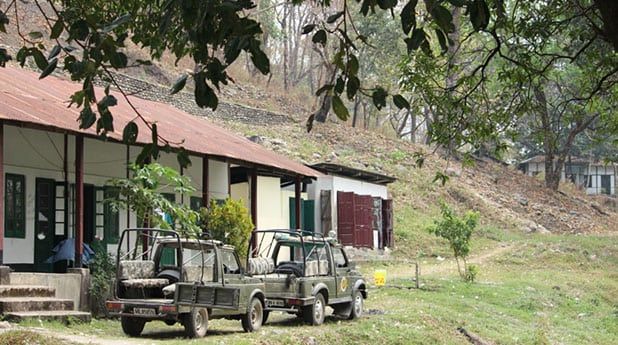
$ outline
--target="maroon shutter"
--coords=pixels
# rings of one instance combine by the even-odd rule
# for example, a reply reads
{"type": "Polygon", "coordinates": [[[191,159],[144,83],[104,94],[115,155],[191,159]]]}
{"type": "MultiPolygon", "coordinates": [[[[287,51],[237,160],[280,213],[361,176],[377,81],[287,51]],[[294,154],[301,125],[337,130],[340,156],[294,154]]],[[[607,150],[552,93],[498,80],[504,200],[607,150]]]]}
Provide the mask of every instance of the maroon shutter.
{"type": "Polygon", "coordinates": [[[344,245],[355,245],[355,235],[354,228],[355,230],[354,203],[354,193],[350,192],[345,192],[337,191],[337,214],[338,236],[340,242],[344,245]]]}

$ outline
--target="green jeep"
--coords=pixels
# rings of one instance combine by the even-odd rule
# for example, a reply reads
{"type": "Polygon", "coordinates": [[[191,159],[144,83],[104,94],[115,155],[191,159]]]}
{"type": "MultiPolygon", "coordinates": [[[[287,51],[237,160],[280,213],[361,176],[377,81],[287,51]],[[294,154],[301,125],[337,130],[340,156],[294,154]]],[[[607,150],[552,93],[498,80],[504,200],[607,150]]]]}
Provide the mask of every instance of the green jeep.
{"type": "Polygon", "coordinates": [[[265,306],[264,283],[259,279],[245,276],[233,247],[225,245],[218,241],[182,238],[174,231],[155,229],[127,229],[122,234],[118,245],[116,278],[114,284],[113,298],[105,303],[110,314],[120,316],[123,331],[130,336],[138,336],[142,331],[146,322],[159,319],[169,325],[179,322],[184,326],[187,336],[194,338],[206,336],[209,319],[218,318],[240,319],[244,330],[250,332],[261,328],[265,306]]]}
{"type": "Polygon", "coordinates": [[[281,311],[298,315],[311,325],[320,325],[324,321],[326,305],[332,307],[335,314],[351,319],[361,317],[363,310],[363,300],[367,298],[367,285],[362,276],[349,261],[343,247],[332,237],[326,238],[321,235],[308,232],[284,230],[264,230],[253,232],[247,263],[247,273],[264,284],[265,308],[263,323],[267,320],[270,311],[281,311]]]}

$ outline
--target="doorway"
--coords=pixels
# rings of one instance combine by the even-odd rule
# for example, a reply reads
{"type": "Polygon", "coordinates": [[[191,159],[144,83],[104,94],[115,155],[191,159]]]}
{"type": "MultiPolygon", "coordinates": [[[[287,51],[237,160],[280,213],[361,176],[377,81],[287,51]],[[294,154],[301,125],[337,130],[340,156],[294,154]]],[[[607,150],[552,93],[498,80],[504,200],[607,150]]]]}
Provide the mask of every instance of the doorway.
{"type": "Polygon", "coordinates": [[[94,185],[86,184],[84,186],[83,222],[84,226],[83,233],[83,242],[87,244],[92,244],[94,240],[96,231],[96,226],[95,222],[96,216],[95,212],[96,202],[96,190],[94,185]]]}
{"type": "Polygon", "coordinates": [[[44,262],[52,255],[52,250],[55,244],[55,193],[56,189],[54,180],[41,178],[37,178],[35,189],[35,213],[34,260],[34,269],[38,272],[52,272],[53,264],[44,262]]]}

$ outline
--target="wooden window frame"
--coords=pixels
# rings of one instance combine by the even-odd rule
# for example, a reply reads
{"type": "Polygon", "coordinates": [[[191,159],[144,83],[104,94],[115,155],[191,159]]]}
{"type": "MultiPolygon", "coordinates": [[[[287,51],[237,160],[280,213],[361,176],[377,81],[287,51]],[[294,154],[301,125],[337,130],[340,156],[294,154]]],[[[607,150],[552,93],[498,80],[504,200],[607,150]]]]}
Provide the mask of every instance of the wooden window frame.
{"type": "Polygon", "coordinates": [[[13,196],[11,199],[13,203],[12,208],[15,213],[17,209],[16,204],[17,197],[20,197],[21,205],[21,213],[20,217],[21,224],[21,228],[16,228],[16,220],[19,218],[15,216],[11,217],[8,214],[9,208],[8,204],[5,204],[4,215],[4,219],[5,237],[10,238],[18,238],[25,239],[26,219],[26,180],[25,175],[7,173],[5,176],[5,195],[3,196],[5,199],[5,203],[8,202],[8,195],[9,191],[8,184],[10,179],[15,186],[15,181],[20,181],[22,188],[20,196],[15,193],[13,188],[13,196]],[[8,223],[11,218],[13,224],[8,223]]]}

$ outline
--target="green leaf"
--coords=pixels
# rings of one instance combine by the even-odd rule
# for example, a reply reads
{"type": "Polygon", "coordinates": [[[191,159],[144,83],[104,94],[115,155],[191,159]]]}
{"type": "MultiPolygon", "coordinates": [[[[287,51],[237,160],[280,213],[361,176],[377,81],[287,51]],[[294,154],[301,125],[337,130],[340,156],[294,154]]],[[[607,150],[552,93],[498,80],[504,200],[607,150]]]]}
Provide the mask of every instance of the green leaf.
{"type": "Polygon", "coordinates": [[[156,123],[153,123],[151,127],[151,141],[153,145],[157,146],[159,138],[158,137],[158,127],[156,123]]]}
{"type": "Polygon", "coordinates": [[[123,130],[123,142],[130,145],[135,143],[137,139],[139,131],[139,129],[136,123],[132,121],[128,123],[127,124],[123,130]]]}
{"type": "Polygon", "coordinates": [[[190,166],[191,165],[191,161],[188,152],[182,148],[178,151],[177,156],[177,160],[181,168],[186,168],[190,166]]]}
{"type": "Polygon", "coordinates": [[[358,91],[360,87],[360,82],[359,78],[355,76],[352,76],[348,78],[346,91],[348,99],[352,100],[358,91]]]}
{"type": "Polygon", "coordinates": [[[341,94],[344,90],[345,86],[345,82],[342,76],[340,75],[337,79],[335,85],[334,90],[336,94],[341,94]]]}
{"type": "Polygon", "coordinates": [[[96,120],[96,116],[95,114],[90,107],[91,106],[85,106],[80,112],[79,120],[80,124],[79,128],[82,129],[87,129],[91,127],[95,122],[96,120]]]}
{"type": "Polygon", "coordinates": [[[113,119],[112,115],[107,108],[104,108],[100,113],[99,119],[97,121],[97,132],[101,132],[104,136],[107,132],[113,132],[114,129],[113,124],[113,119]]]}
{"type": "Polygon", "coordinates": [[[43,54],[39,49],[35,48],[31,48],[30,50],[30,54],[34,57],[35,62],[38,68],[43,71],[44,70],[48,67],[48,63],[47,60],[43,54]]]}
{"type": "Polygon", "coordinates": [[[404,7],[400,15],[401,19],[402,29],[407,36],[411,30],[416,24],[416,18],[415,11],[417,4],[418,0],[410,0],[404,7]]]}
{"type": "Polygon", "coordinates": [[[320,96],[323,92],[332,90],[334,86],[335,85],[329,84],[325,84],[316,91],[316,96],[320,96]]]}
{"type": "Polygon", "coordinates": [[[308,24],[303,27],[301,31],[301,34],[307,34],[311,32],[315,29],[316,25],[317,24],[308,24]]]}
{"type": "Polygon", "coordinates": [[[327,38],[326,31],[322,29],[321,29],[317,31],[312,38],[312,42],[317,44],[319,43],[323,45],[325,45],[327,41],[327,38]]]}
{"type": "Polygon", "coordinates": [[[207,107],[213,110],[217,109],[218,103],[218,99],[216,95],[212,89],[206,83],[205,76],[205,72],[199,72],[194,76],[195,84],[195,92],[194,90],[195,100],[197,105],[202,108],[207,107]]]}
{"type": "Polygon", "coordinates": [[[265,53],[258,47],[251,50],[251,59],[255,67],[264,75],[266,75],[270,73],[270,65],[269,60],[265,53]]]}
{"type": "Polygon", "coordinates": [[[452,32],[455,28],[452,22],[453,19],[450,11],[441,5],[433,6],[431,13],[434,19],[440,28],[445,32],[452,32]]]}
{"type": "Polygon", "coordinates": [[[107,33],[113,30],[119,26],[124,24],[128,22],[131,18],[131,15],[127,13],[117,18],[111,23],[103,28],[103,32],[107,33]]]}
{"type": "Polygon", "coordinates": [[[54,58],[60,53],[62,49],[60,45],[55,45],[52,49],[48,55],[47,59],[50,60],[54,58]]]}
{"type": "Polygon", "coordinates": [[[62,19],[63,18],[59,18],[54,24],[52,27],[50,35],[50,39],[55,39],[59,38],[64,28],[64,23],[62,19]]]}
{"type": "Polygon", "coordinates": [[[43,36],[43,34],[39,31],[35,31],[28,33],[28,35],[31,40],[37,40],[42,38],[43,36]]]}
{"type": "Polygon", "coordinates": [[[88,37],[90,30],[88,24],[85,20],[79,20],[73,23],[72,23],[70,27],[69,28],[69,35],[70,39],[74,39],[82,41],[86,39],[88,37]]]}
{"type": "Polygon", "coordinates": [[[443,53],[447,51],[448,49],[447,41],[445,36],[444,34],[441,30],[437,29],[435,29],[435,32],[437,37],[443,53]]]}
{"type": "Polygon", "coordinates": [[[466,1],[464,0],[448,0],[448,2],[452,4],[454,6],[459,7],[463,7],[465,5],[466,1]]]}
{"type": "Polygon", "coordinates": [[[170,92],[171,94],[175,94],[182,90],[185,87],[188,76],[186,73],[184,74],[182,74],[175,82],[172,86],[170,92]]]}
{"type": "Polygon", "coordinates": [[[372,100],[377,109],[379,110],[386,106],[386,98],[388,94],[387,93],[383,88],[379,87],[377,87],[372,94],[372,100]]]}
{"type": "Polygon", "coordinates": [[[330,24],[335,22],[336,21],[341,17],[344,15],[344,11],[341,11],[336,13],[332,15],[331,15],[327,18],[326,22],[330,24]]]}
{"type": "Polygon", "coordinates": [[[356,56],[352,54],[351,54],[348,61],[348,67],[347,69],[348,75],[352,76],[356,76],[358,74],[359,66],[359,62],[356,56]]]}
{"type": "Polygon", "coordinates": [[[107,108],[109,107],[116,106],[117,104],[117,100],[115,96],[111,95],[106,95],[98,102],[98,106],[101,107],[107,108]]]}
{"type": "Polygon", "coordinates": [[[121,52],[116,52],[111,55],[110,60],[110,64],[116,69],[121,69],[126,67],[128,62],[127,55],[121,52]]]}
{"type": "Polygon", "coordinates": [[[377,3],[380,8],[384,10],[387,10],[395,7],[397,3],[397,0],[377,0],[377,3]]]}
{"type": "Polygon", "coordinates": [[[486,29],[489,23],[490,18],[490,14],[489,9],[487,3],[483,0],[474,0],[469,4],[468,11],[469,9],[470,20],[475,30],[478,31],[486,29]]]}
{"type": "Polygon", "coordinates": [[[432,182],[432,183],[436,183],[434,182],[439,181],[443,187],[449,179],[449,176],[441,172],[436,172],[436,174],[432,182]]]}
{"type": "Polygon", "coordinates": [[[58,60],[57,58],[53,58],[48,64],[47,66],[42,72],[39,77],[39,79],[43,79],[44,78],[50,74],[56,69],[58,60]]]}
{"type": "Polygon", "coordinates": [[[404,40],[406,42],[408,53],[410,53],[415,50],[417,50],[420,46],[426,39],[425,32],[421,29],[414,29],[411,37],[404,40]]]}
{"type": "Polygon", "coordinates": [[[6,33],[6,25],[9,24],[9,20],[4,11],[0,10],[0,32],[2,32],[6,33]]]}
{"type": "Polygon", "coordinates": [[[408,101],[401,95],[398,94],[393,96],[393,103],[400,109],[410,109],[410,105],[408,101]]]}
{"type": "Polygon", "coordinates": [[[335,113],[340,120],[345,121],[349,118],[349,113],[347,108],[344,104],[340,97],[338,95],[334,95],[332,98],[332,108],[335,113]]]}

